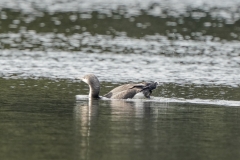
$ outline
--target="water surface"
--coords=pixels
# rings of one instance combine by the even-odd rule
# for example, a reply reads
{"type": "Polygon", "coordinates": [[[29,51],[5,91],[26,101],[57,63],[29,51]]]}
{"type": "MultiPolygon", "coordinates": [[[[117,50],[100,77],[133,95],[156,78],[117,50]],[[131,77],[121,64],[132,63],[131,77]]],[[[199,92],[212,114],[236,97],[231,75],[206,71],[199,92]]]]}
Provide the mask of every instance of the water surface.
{"type": "MultiPolygon", "coordinates": [[[[1,147],[0,147],[2,159],[104,159],[132,159],[133,157],[139,159],[145,159],[151,157],[151,159],[184,159],[235,159],[239,157],[240,142],[239,131],[239,107],[235,107],[219,105],[173,102],[171,97],[170,101],[138,100],[97,100],[91,101],[87,100],[75,101],[75,95],[80,94],[87,94],[88,87],[82,83],[59,80],[38,79],[38,80],[23,79],[9,80],[1,79],[0,104],[1,124],[0,138],[1,147]]],[[[104,82],[102,85],[104,93],[116,85],[104,82]]],[[[154,92],[154,96],[159,96],[159,89],[154,92]]]]}
{"type": "Polygon", "coordinates": [[[240,41],[240,0],[234,0],[223,1],[191,0],[180,1],[176,0],[161,1],[147,0],[143,1],[135,0],[120,1],[110,0],[48,0],[44,1],[28,0],[0,0],[0,145],[0,159],[17,160],[59,159],[68,160],[77,159],[164,159],[169,160],[178,159],[212,159],[216,160],[239,159],[240,140],[239,136],[240,76],[240,61],[239,57],[240,41]],[[145,100],[106,100],[90,101],[86,99],[76,100],[75,95],[88,95],[88,86],[74,79],[89,73],[95,73],[101,82],[101,96],[117,86],[128,82],[157,81],[160,85],[153,93],[153,98],[145,100]]]}

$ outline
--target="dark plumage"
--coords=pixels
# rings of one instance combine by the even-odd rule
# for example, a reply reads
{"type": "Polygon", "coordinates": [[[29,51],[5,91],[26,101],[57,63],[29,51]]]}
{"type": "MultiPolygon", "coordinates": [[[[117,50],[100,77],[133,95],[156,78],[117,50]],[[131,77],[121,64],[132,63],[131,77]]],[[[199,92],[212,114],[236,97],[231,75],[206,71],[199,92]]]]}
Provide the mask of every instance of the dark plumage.
{"type": "MultiPolygon", "coordinates": [[[[150,96],[152,92],[152,90],[156,89],[158,83],[156,82],[147,83],[143,82],[145,83],[133,84],[126,84],[115,88],[108,93],[103,96],[104,97],[114,99],[124,99],[133,98],[136,94],[141,93],[147,98],[150,98],[150,96]]],[[[82,80],[89,85],[90,90],[89,95],[90,98],[99,98],[100,89],[100,85],[99,81],[96,76],[92,74],[88,74],[83,77],[82,80]]]]}

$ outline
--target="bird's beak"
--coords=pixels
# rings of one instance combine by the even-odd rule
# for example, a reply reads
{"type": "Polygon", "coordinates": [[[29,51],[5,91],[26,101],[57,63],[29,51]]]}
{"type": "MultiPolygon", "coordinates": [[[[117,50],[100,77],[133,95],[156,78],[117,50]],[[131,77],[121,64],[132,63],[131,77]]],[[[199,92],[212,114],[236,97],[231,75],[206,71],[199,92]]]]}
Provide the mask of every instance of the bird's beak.
{"type": "Polygon", "coordinates": [[[75,77],[75,80],[79,80],[82,81],[82,77],[75,77]]]}

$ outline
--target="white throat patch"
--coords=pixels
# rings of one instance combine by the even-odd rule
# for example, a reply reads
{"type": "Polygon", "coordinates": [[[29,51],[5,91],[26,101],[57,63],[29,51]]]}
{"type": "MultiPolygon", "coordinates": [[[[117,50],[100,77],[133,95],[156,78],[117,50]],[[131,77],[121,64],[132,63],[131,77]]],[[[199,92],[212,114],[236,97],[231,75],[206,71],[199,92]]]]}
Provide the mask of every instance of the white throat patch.
{"type": "Polygon", "coordinates": [[[88,84],[88,83],[87,79],[83,78],[81,80],[86,83],[88,84]]]}

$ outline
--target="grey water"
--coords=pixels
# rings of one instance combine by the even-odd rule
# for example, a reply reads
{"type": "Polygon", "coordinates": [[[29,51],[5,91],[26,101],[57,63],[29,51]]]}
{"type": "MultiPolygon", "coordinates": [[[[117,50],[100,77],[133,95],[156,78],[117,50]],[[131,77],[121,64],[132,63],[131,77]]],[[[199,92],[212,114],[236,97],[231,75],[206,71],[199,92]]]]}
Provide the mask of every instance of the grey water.
{"type": "MultiPolygon", "coordinates": [[[[111,159],[190,159],[238,159],[240,156],[239,151],[240,147],[239,106],[219,105],[218,103],[212,104],[204,104],[173,101],[174,97],[166,101],[168,94],[165,95],[166,98],[161,100],[95,100],[91,101],[84,99],[76,101],[75,96],[79,94],[86,95],[89,87],[82,83],[67,80],[31,79],[0,79],[0,128],[0,155],[1,159],[17,159],[21,160],[32,159],[111,159]]],[[[153,95],[155,98],[161,97],[160,92],[162,88],[167,87],[168,91],[174,93],[175,88],[182,90],[181,86],[160,86],[153,95]]],[[[118,84],[104,82],[101,86],[103,93],[107,92],[118,84]]],[[[176,96],[180,97],[181,94],[176,92],[176,96]]]]}
{"type": "Polygon", "coordinates": [[[120,1],[110,0],[48,0],[44,1],[28,0],[0,0],[0,159],[9,160],[70,159],[163,159],[198,159],[240,159],[239,113],[240,101],[240,51],[240,4],[239,0],[218,1],[196,0],[162,0],[158,1],[150,0],[141,1],[137,0],[124,0],[120,1]],[[152,99],[126,100],[95,100],[91,101],[86,98],[78,98],[88,95],[88,86],[76,79],[88,73],[92,73],[97,75],[101,83],[101,95],[122,84],[131,82],[154,81],[160,82],[158,88],[153,91],[152,99]]]}

